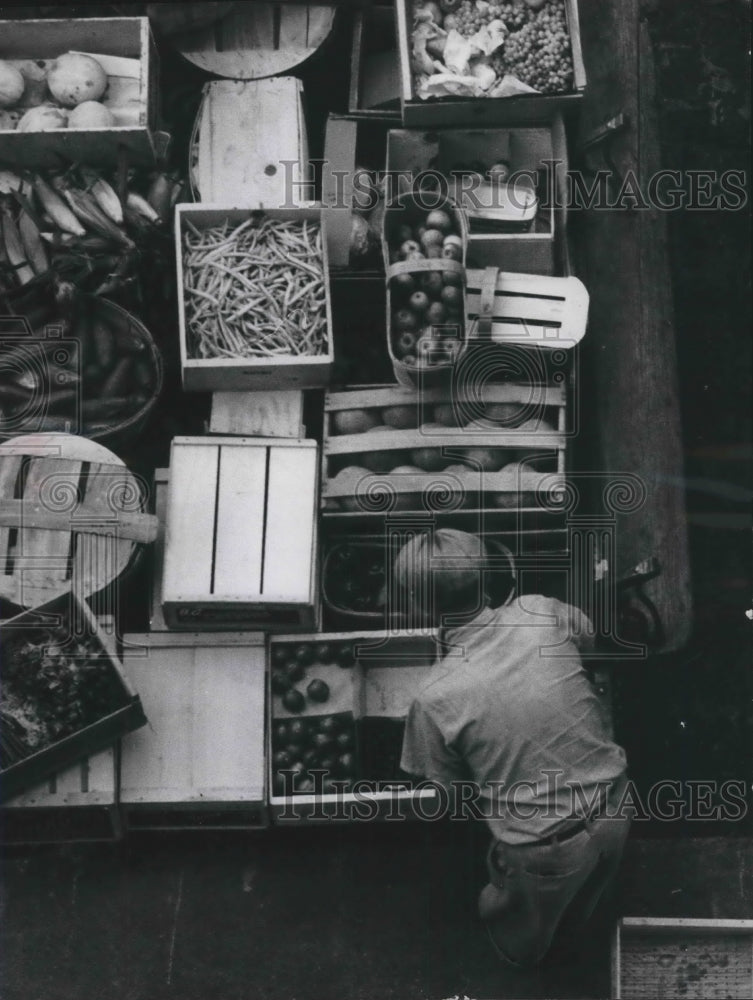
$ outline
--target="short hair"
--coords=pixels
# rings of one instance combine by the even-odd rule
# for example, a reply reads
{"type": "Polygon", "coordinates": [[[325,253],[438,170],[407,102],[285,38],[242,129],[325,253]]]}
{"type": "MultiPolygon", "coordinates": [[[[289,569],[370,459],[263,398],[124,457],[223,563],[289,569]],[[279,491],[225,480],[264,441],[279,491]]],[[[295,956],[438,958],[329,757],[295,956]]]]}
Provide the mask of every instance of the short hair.
{"type": "Polygon", "coordinates": [[[488,561],[486,545],[479,536],[454,529],[439,529],[417,534],[404,545],[396,558],[393,575],[394,588],[399,611],[438,622],[444,614],[471,612],[482,608],[484,571],[488,561]]]}

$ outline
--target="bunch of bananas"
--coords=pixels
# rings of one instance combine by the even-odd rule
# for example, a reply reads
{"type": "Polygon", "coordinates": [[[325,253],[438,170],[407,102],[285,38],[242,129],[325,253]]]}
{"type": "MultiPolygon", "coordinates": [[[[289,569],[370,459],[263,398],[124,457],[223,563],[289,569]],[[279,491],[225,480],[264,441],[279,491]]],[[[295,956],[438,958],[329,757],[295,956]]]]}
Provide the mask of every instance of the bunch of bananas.
{"type": "Polygon", "coordinates": [[[73,283],[85,291],[100,295],[113,294],[134,280],[141,255],[152,249],[156,241],[165,239],[173,207],[182,196],[183,184],[176,176],[161,172],[144,179],[131,172],[119,193],[106,176],[91,167],[75,165],[63,171],[27,173],[0,170],[0,293],[11,294],[55,275],[73,283]]]}

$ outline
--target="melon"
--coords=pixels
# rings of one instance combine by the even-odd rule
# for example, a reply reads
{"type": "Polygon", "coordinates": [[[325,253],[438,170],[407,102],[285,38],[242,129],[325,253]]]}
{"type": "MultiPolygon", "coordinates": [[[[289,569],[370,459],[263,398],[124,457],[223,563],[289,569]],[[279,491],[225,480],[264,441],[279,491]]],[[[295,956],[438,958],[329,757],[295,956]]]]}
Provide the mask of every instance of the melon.
{"type": "Polygon", "coordinates": [[[82,129],[111,127],[115,120],[110,110],[102,104],[96,101],[85,101],[74,108],[69,115],[68,128],[78,128],[82,129]]]}
{"type": "Polygon", "coordinates": [[[48,104],[32,108],[25,113],[18,123],[17,130],[21,132],[42,131],[61,129],[67,127],[67,114],[60,109],[48,104]]]}
{"type": "Polygon", "coordinates": [[[384,408],[382,412],[382,419],[386,425],[394,428],[405,429],[411,429],[418,427],[418,408],[415,403],[414,405],[396,405],[384,408]]]}
{"type": "Polygon", "coordinates": [[[377,427],[380,422],[378,417],[371,410],[357,409],[334,411],[332,418],[334,433],[346,435],[363,433],[377,427]]]}
{"type": "Polygon", "coordinates": [[[47,84],[51,94],[62,104],[67,107],[74,107],[86,101],[97,101],[104,95],[107,85],[107,75],[99,62],[90,56],[69,52],[57,58],[50,66],[47,76],[47,84]]]}
{"type": "Polygon", "coordinates": [[[19,70],[12,66],[4,60],[0,60],[0,108],[5,108],[17,103],[23,95],[25,86],[23,77],[19,70]]]}

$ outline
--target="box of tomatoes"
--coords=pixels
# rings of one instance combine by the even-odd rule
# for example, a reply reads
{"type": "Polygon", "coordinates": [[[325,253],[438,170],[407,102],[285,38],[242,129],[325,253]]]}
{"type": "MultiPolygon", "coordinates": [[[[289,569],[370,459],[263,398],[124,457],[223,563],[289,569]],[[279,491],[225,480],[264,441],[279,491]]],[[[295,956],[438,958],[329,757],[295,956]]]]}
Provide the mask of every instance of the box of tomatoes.
{"type": "Polygon", "coordinates": [[[272,636],[269,645],[268,783],[271,820],[278,823],[331,821],[365,821],[400,816],[407,819],[431,815],[436,808],[436,791],[420,785],[399,770],[405,717],[412,701],[428,674],[438,652],[435,633],[385,631],[324,633],[302,636],[272,636]]]}

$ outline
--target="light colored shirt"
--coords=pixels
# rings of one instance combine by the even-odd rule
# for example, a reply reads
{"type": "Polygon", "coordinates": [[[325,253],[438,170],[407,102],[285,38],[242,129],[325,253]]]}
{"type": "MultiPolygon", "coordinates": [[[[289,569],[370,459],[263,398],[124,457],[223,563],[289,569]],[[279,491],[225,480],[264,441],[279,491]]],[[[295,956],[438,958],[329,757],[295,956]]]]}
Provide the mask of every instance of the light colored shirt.
{"type": "Polygon", "coordinates": [[[582,804],[597,800],[601,783],[611,783],[625,774],[625,752],[612,741],[609,718],[582,666],[579,650],[592,645],[591,624],[581,611],[550,598],[535,595],[519,598],[506,607],[484,609],[471,623],[447,631],[444,638],[451,649],[433,668],[411,707],[406,724],[401,763],[403,770],[447,785],[469,778],[481,788],[478,804],[495,837],[511,844],[534,842],[572,824],[574,818],[589,810],[582,804]],[[573,795],[573,786],[580,788],[583,798],[573,795]]]}

